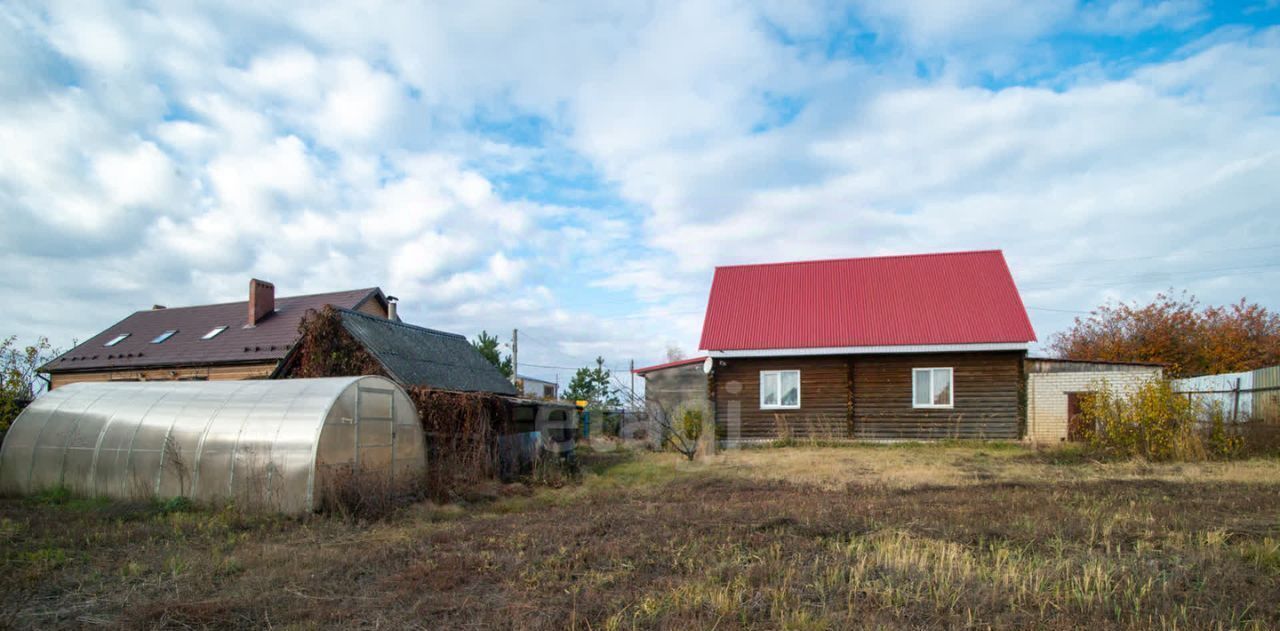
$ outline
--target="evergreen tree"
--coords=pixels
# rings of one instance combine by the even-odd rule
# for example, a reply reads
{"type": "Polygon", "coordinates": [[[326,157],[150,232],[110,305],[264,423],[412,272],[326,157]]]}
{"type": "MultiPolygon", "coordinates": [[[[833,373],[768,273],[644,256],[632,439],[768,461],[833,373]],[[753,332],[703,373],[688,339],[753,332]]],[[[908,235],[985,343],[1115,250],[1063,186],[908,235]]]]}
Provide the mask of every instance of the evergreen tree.
{"type": "Polygon", "coordinates": [[[512,359],[509,354],[503,357],[501,353],[501,346],[499,340],[496,336],[490,335],[486,331],[482,331],[471,343],[483,357],[495,366],[506,378],[511,379],[513,372],[512,359]]]}
{"type": "Polygon", "coordinates": [[[569,383],[565,391],[565,398],[569,400],[587,400],[590,405],[598,407],[619,407],[621,402],[616,389],[612,383],[612,372],[604,366],[605,360],[601,357],[597,357],[595,368],[585,367],[578,369],[569,383]]]}

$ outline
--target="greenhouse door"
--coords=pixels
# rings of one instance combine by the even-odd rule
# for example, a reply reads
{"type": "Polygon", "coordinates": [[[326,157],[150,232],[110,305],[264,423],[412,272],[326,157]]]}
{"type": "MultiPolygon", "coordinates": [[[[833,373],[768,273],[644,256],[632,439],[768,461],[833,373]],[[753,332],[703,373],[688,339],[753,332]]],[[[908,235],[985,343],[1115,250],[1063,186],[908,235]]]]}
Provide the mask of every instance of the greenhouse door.
{"type": "Polygon", "coordinates": [[[359,387],[357,394],[356,453],[356,468],[394,471],[395,411],[395,391],[370,387],[359,387]]]}

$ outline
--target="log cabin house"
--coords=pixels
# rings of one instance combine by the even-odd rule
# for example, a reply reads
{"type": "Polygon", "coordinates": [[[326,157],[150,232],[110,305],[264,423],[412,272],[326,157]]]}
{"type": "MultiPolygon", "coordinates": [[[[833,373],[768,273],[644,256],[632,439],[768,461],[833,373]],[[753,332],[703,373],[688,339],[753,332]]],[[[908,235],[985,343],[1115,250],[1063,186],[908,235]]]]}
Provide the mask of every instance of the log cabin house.
{"type": "Polygon", "coordinates": [[[718,435],[729,443],[795,437],[877,439],[929,439],[952,438],[1020,439],[1025,433],[1024,359],[1035,334],[1001,251],[976,251],[719,267],[715,270],[700,346],[711,357],[710,390],[718,435]]]}

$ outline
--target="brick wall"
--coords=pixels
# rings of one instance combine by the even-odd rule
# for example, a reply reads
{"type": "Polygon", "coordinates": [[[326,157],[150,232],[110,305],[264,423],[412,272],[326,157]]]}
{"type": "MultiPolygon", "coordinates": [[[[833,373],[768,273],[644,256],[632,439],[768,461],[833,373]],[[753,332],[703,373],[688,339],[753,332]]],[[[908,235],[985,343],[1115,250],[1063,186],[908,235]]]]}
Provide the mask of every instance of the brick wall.
{"type": "Polygon", "coordinates": [[[1146,380],[1161,377],[1162,370],[1157,367],[1132,369],[1124,372],[1110,371],[1095,371],[1028,373],[1027,378],[1027,441],[1055,443],[1066,440],[1068,428],[1068,392],[1085,392],[1098,389],[1100,383],[1107,383],[1110,387],[1123,390],[1135,387],[1146,380]]]}

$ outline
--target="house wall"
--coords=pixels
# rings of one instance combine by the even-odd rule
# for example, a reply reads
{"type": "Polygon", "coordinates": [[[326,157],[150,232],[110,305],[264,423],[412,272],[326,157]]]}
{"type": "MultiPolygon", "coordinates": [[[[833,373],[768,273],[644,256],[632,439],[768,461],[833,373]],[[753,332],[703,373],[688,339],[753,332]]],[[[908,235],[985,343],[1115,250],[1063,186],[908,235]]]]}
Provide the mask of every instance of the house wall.
{"type": "Polygon", "coordinates": [[[751,440],[796,437],[879,439],[913,439],[968,438],[1011,439],[1021,436],[1022,352],[994,352],[716,359],[714,378],[715,408],[718,433],[729,440],[751,440]],[[949,367],[953,369],[954,407],[946,409],[924,409],[912,407],[912,368],[949,367]],[[801,370],[800,408],[795,410],[761,410],[759,404],[760,370],[801,370]]]}
{"type": "Polygon", "coordinates": [[[542,398],[553,399],[557,397],[556,388],[556,383],[521,377],[518,381],[521,395],[532,398],[542,398]]]}
{"type": "Polygon", "coordinates": [[[1027,441],[1054,443],[1065,441],[1068,435],[1068,393],[1098,390],[1100,384],[1123,391],[1135,388],[1144,381],[1162,376],[1162,369],[1158,367],[1132,366],[1120,371],[1111,365],[1091,367],[1084,365],[1071,372],[1056,371],[1050,372],[1029,372],[1027,378],[1027,441]]]}
{"type": "Polygon", "coordinates": [[[1015,439],[1021,436],[1021,396],[1023,352],[985,352],[856,356],[854,363],[853,429],[855,438],[872,439],[1015,439]],[[945,409],[925,409],[912,407],[912,368],[949,367],[953,369],[953,407],[945,409]]]}
{"type": "Polygon", "coordinates": [[[358,307],[357,311],[370,315],[383,318],[388,318],[388,312],[376,298],[370,298],[358,307]]]}
{"type": "Polygon", "coordinates": [[[800,357],[714,359],[714,386],[717,432],[720,438],[730,440],[763,440],[790,437],[848,438],[851,359],[846,356],[804,356],[800,357]],[[800,370],[800,408],[791,410],[760,409],[760,372],[767,370],[800,370]]]}
{"type": "Polygon", "coordinates": [[[691,364],[652,371],[642,376],[645,381],[645,399],[647,411],[650,415],[663,414],[678,416],[687,408],[703,409],[705,418],[710,419],[711,408],[708,393],[708,381],[701,364],[691,364]]]}
{"type": "Polygon", "coordinates": [[[78,373],[55,373],[50,375],[52,389],[72,383],[87,382],[122,381],[154,381],[192,379],[202,379],[214,381],[225,380],[261,379],[269,376],[276,367],[276,361],[271,363],[177,368],[159,368],[88,372],[78,373]]]}

